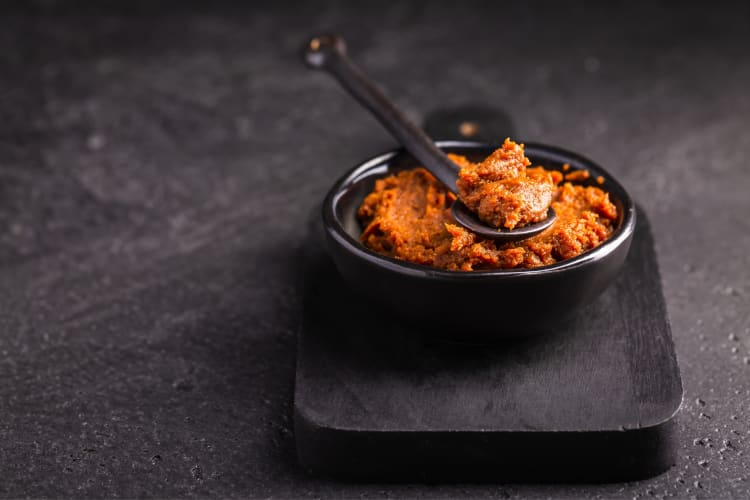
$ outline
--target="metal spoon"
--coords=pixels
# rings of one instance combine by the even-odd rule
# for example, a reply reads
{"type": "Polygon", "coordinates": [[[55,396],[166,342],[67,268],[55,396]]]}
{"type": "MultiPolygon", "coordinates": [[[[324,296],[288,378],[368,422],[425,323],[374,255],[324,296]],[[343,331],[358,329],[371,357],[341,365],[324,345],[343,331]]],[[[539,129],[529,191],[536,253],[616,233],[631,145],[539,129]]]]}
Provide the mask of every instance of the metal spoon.
{"type": "MultiPolygon", "coordinates": [[[[450,160],[419,127],[412,123],[356,65],[346,56],[346,47],[342,38],[334,35],[321,35],[312,39],[304,49],[304,57],[307,64],[312,68],[325,70],[335,77],[348,92],[371,112],[416,159],[452,192],[456,193],[456,182],[460,167],[450,160]]],[[[554,211],[550,206],[546,220],[511,230],[495,228],[484,223],[458,199],[452,205],[453,216],[459,224],[484,238],[505,241],[524,239],[539,233],[549,227],[557,217],[554,211]]]]}

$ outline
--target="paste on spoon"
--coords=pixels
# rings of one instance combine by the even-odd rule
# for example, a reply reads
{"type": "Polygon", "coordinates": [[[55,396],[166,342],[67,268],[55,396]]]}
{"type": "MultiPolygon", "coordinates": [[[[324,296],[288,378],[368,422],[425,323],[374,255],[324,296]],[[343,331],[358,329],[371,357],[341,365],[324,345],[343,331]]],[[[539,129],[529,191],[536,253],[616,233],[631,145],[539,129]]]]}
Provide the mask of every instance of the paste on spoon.
{"type": "Polygon", "coordinates": [[[476,164],[462,161],[457,183],[459,199],[484,222],[494,227],[503,227],[510,230],[545,220],[556,187],[551,174],[544,170],[526,170],[530,163],[524,154],[523,146],[506,138],[504,144],[483,161],[476,164]]]}

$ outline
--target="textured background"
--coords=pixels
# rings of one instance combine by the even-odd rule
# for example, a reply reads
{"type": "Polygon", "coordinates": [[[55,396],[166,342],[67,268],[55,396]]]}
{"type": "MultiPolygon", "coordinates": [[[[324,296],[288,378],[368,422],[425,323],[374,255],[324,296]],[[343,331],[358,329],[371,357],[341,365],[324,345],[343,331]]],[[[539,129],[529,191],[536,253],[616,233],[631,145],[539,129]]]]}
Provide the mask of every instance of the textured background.
{"type": "Polygon", "coordinates": [[[0,492],[5,496],[119,496],[530,497],[745,497],[750,495],[750,239],[748,158],[750,154],[750,11],[746,4],[674,5],[525,3],[505,8],[486,4],[384,5],[317,2],[297,7],[276,2],[254,7],[221,3],[59,3],[47,1],[2,5],[0,16],[0,492]],[[296,53],[308,34],[333,30],[348,38],[351,53],[416,120],[435,109],[472,104],[504,108],[514,119],[519,139],[559,145],[593,158],[617,175],[652,218],[685,391],[684,407],[677,418],[681,443],[678,464],[665,475],[639,483],[600,485],[345,485],[307,477],[296,465],[290,417],[295,354],[294,340],[300,317],[299,258],[304,220],[335,178],[352,165],[394,143],[328,76],[307,71],[296,53]]]}

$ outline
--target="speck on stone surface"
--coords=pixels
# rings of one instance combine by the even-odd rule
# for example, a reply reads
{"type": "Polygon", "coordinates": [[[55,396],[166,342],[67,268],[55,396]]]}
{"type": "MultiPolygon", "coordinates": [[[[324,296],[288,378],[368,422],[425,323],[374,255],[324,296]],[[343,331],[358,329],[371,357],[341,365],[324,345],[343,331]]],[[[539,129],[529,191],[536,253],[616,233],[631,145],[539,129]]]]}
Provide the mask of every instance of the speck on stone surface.
{"type": "Polygon", "coordinates": [[[180,379],[173,381],[172,386],[179,391],[191,391],[194,389],[194,385],[192,381],[185,379],[180,379]]]}
{"type": "Polygon", "coordinates": [[[93,134],[88,137],[86,144],[88,149],[92,151],[96,151],[100,150],[104,147],[105,143],[105,139],[103,135],[99,134],[93,134]]]}
{"type": "Polygon", "coordinates": [[[589,56],[584,59],[584,68],[586,72],[591,73],[596,73],[599,69],[601,65],[599,59],[593,56],[589,56]]]}
{"type": "Polygon", "coordinates": [[[203,473],[202,468],[198,465],[194,465],[190,470],[192,477],[197,481],[202,481],[203,479],[203,473]]]}

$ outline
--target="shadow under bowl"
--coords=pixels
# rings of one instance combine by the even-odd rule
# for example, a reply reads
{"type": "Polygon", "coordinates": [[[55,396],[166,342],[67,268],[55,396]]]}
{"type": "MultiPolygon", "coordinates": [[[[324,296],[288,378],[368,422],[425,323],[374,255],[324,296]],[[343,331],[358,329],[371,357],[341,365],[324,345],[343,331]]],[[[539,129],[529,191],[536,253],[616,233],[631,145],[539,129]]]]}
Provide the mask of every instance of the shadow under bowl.
{"type": "MultiPolygon", "coordinates": [[[[618,216],[612,236],[601,245],[578,256],[547,266],[528,269],[502,269],[465,272],[442,270],[403,261],[378,254],[361,244],[358,238],[363,231],[356,213],[365,196],[371,192],[376,179],[419,165],[404,149],[393,150],[370,159],[355,167],[338,180],[324,199],[322,214],[328,252],[341,275],[351,288],[371,301],[374,315],[395,313],[399,318],[418,327],[424,335],[470,342],[524,337],[550,331],[600,294],[615,278],[622,266],[629,250],[636,222],[635,206],[627,191],[604,169],[582,156],[551,146],[527,143],[524,150],[533,165],[562,171],[563,164],[570,164],[570,170],[588,170],[591,175],[583,184],[598,185],[595,179],[600,176],[604,179],[603,188],[617,208],[618,216]]],[[[496,148],[484,143],[456,141],[435,142],[445,152],[463,155],[474,161],[481,161],[496,148]]]]}

